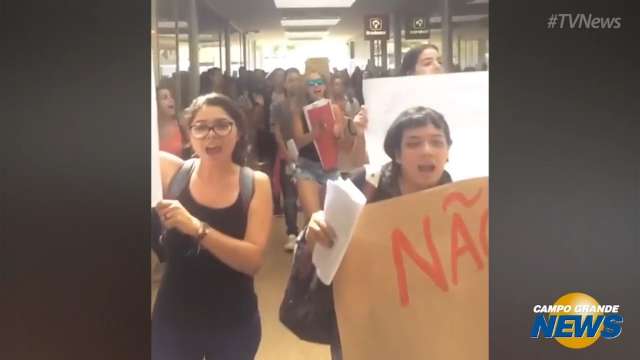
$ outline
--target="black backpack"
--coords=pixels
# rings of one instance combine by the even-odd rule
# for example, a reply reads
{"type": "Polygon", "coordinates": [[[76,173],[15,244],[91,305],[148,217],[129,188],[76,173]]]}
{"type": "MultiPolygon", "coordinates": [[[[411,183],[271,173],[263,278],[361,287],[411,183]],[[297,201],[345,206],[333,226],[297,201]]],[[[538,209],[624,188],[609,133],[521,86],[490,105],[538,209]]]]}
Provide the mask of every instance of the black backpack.
{"type": "Polygon", "coordinates": [[[339,343],[339,338],[332,287],[323,284],[316,275],[316,269],[312,261],[312,251],[308,246],[304,234],[304,229],[298,237],[297,245],[294,255],[293,264],[283,298],[279,310],[279,321],[300,339],[305,341],[328,345],[339,343]]]}
{"type": "MultiPolygon", "coordinates": [[[[171,180],[166,198],[171,199],[176,199],[187,187],[192,174],[195,169],[196,161],[195,157],[185,161],[181,167],[171,180]]],[[[253,170],[248,167],[242,167],[240,171],[240,197],[244,213],[248,214],[248,209],[254,193],[254,177],[253,170]]],[[[151,235],[151,248],[156,254],[160,262],[166,261],[166,252],[164,246],[159,240],[163,231],[160,219],[156,211],[152,208],[151,224],[152,228],[151,235]]]]}

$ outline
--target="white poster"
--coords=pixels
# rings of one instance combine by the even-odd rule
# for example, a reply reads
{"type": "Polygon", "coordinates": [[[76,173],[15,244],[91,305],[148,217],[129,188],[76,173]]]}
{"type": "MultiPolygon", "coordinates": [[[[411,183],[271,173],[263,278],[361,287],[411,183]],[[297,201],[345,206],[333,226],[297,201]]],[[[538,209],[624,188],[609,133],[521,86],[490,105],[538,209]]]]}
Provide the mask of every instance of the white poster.
{"type": "Polygon", "coordinates": [[[363,91],[366,105],[368,110],[369,121],[366,137],[367,149],[371,164],[377,166],[390,161],[383,148],[384,139],[387,129],[400,113],[410,107],[419,106],[429,107],[441,113],[449,125],[453,143],[449,153],[449,161],[445,167],[455,181],[478,177],[488,176],[489,156],[489,127],[488,72],[484,71],[422,76],[412,76],[372,79],[364,80],[363,91]]]}
{"type": "Polygon", "coordinates": [[[154,76],[152,68],[151,79],[151,135],[151,207],[154,207],[163,198],[162,190],[161,175],[159,163],[159,133],[157,121],[157,114],[156,93],[154,83],[154,76]]]}

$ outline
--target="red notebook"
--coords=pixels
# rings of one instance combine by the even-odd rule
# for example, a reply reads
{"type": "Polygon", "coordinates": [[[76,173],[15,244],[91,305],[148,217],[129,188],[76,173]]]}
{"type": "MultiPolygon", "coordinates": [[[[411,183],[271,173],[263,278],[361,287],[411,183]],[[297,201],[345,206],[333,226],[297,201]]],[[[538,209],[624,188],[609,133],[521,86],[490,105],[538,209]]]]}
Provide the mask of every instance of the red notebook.
{"type": "Polygon", "coordinates": [[[327,99],[322,99],[304,107],[304,113],[309,129],[315,129],[319,133],[314,139],[314,143],[322,165],[325,170],[333,170],[337,169],[338,153],[338,141],[335,136],[333,130],[335,120],[330,101],[327,99]]]}

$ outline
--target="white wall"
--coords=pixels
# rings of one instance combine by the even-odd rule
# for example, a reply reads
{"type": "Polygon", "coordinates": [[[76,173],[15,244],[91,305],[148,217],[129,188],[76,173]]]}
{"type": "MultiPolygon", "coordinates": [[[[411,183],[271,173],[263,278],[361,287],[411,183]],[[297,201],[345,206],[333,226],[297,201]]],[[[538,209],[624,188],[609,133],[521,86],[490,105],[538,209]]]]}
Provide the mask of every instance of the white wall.
{"type": "Polygon", "coordinates": [[[336,67],[340,69],[349,67],[349,46],[345,40],[329,38],[325,40],[303,41],[281,41],[267,42],[263,41],[259,42],[257,51],[258,59],[257,63],[258,67],[268,72],[278,67],[283,68],[295,67],[304,72],[305,61],[309,58],[320,57],[328,57],[330,60],[330,68],[336,67]]]}

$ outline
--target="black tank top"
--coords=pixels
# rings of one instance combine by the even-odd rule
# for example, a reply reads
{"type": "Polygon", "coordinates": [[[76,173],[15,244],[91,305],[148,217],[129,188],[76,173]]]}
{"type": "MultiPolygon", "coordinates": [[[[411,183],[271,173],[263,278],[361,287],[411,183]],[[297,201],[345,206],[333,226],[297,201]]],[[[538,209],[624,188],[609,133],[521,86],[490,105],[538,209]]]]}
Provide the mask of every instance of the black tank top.
{"type": "MultiPolygon", "coordinates": [[[[166,240],[167,250],[167,270],[157,297],[157,310],[172,313],[178,321],[206,327],[217,327],[252,319],[257,310],[257,300],[254,290],[253,277],[237,271],[225,264],[204,248],[200,250],[199,254],[195,254],[196,245],[193,239],[177,231],[170,231],[166,240]]],[[[241,195],[230,207],[214,209],[195,202],[188,186],[177,198],[191,214],[220,232],[237,239],[244,239],[247,223],[247,214],[242,204],[241,195]]]]}
{"type": "MultiPolygon", "coordinates": [[[[312,142],[299,149],[299,156],[311,161],[320,162],[320,159],[316,149],[315,144],[312,142]]],[[[308,134],[310,131],[303,111],[301,117],[303,124],[304,134],[308,134]]]]}

